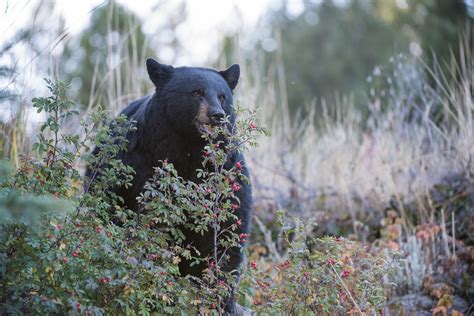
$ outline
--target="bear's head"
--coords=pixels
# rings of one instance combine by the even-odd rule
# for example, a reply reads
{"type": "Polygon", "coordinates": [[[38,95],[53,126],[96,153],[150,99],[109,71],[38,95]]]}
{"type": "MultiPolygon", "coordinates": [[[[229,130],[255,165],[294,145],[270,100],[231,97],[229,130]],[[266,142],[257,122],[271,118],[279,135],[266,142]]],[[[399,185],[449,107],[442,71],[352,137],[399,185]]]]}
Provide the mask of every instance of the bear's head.
{"type": "Polygon", "coordinates": [[[159,63],[150,57],[146,63],[149,76],[156,88],[155,96],[159,105],[152,103],[152,106],[164,107],[166,115],[166,122],[177,134],[195,139],[208,131],[210,127],[221,124],[227,115],[232,125],[234,123],[233,102],[233,91],[238,82],[240,71],[239,65],[235,64],[223,71],[218,71],[206,68],[186,67],[174,67],[159,63]]]}

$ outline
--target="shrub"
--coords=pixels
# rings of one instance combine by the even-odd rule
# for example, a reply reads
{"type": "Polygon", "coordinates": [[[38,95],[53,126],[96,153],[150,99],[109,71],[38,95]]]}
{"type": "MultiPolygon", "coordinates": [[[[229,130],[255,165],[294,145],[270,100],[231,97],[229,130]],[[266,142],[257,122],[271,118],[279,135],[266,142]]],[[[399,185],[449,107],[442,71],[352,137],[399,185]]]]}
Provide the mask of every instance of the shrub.
{"type": "MultiPolygon", "coordinates": [[[[204,136],[208,144],[204,149],[203,169],[197,170],[199,182],[195,183],[180,178],[172,164],[166,161],[161,161],[138,199],[141,206],[139,213],[121,207],[120,198],[110,192],[114,186],[129,186],[133,177],[133,170],[114,157],[127,146],[126,133],[134,129],[133,123],[122,117],[112,120],[100,107],[80,123],[82,131],[73,135],[64,133],[61,126],[78,113],[74,109],[74,102],[67,97],[67,85],[58,81],[47,81],[52,96],[33,99],[33,107],[47,115],[38,135],[38,142],[33,145],[38,157],[22,157],[20,168],[12,173],[2,165],[0,187],[0,303],[1,314],[125,314],[180,313],[222,314],[222,302],[234,286],[232,276],[219,269],[228,249],[239,247],[248,237],[234,233],[240,223],[232,211],[239,202],[234,195],[236,178],[247,181],[237,165],[227,170],[223,168],[228,152],[256,145],[255,135],[266,132],[256,124],[255,112],[240,111],[240,117],[231,132],[225,128],[215,128],[204,136]],[[199,233],[211,232],[215,238],[214,252],[207,258],[197,258],[179,228],[180,224],[199,233]],[[201,279],[180,276],[178,265],[183,259],[206,263],[208,267],[201,279]],[[89,164],[91,170],[90,177],[83,177],[77,166],[81,163],[89,164]],[[92,156],[89,148],[100,145],[101,150],[92,156]]],[[[381,279],[388,266],[382,258],[369,256],[359,245],[348,241],[331,238],[313,239],[307,236],[312,226],[298,223],[292,230],[285,225],[283,231],[288,247],[288,260],[277,264],[251,251],[252,262],[242,278],[239,291],[241,303],[262,312],[274,313],[341,312],[351,310],[369,312],[380,311],[385,300],[381,279]],[[250,295],[256,299],[249,303],[250,295]]]]}
{"type": "Polygon", "coordinates": [[[271,262],[266,255],[266,251],[261,246],[255,245],[250,250],[250,262],[246,270],[245,276],[241,282],[241,289],[243,293],[243,303],[253,307],[257,312],[271,314],[275,312],[291,315],[311,315],[352,313],[361,314],[380,314],[384,309],[386,298],[386,290],[390,285],[385,283],[383,279],[386,275],[394,270],[395,262],[392,256],[372,255],[368,247],[364,247],[359,243],[340,237],[329,237],[317,238],[311,237],[314,226],[314,222],[304,223],[297,219],[290,221],[281,211],[278,215],[280,224],[281,236],[286,244],[286,253],[279,263],[271,262]]]}

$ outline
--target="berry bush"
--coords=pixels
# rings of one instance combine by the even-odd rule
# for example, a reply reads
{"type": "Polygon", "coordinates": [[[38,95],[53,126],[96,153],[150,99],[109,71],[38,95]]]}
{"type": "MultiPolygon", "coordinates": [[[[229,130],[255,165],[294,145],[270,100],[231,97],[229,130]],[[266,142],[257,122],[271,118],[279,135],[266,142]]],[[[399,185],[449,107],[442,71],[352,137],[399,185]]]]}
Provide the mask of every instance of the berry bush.
{"type": "Polygon", "coordinates": [[[127,145],[126,134],[134,129],[133,123],[122,117],[111,120],[109,114],[100,107],[80,122],[81,131],[73,134],[64,133],[64,125],[78,117],[74,101],[67,97],[68,84],[46,80],[51,96],[33,99],[33,107],[47,115],[33,147],[34,155],[22,157],[20,168],[12,171],[4,161],[0,166],[0,314],[81,314],[91,315],[114,314],[222,314],[223,301],[229,296],[236,282],[230,273],[223,272],[220,267],[226,256],[226,249],[244,249],[241,245],[249,243],[248,259],[236,291],[239,304],[260,313],[272,314],[379,313],[385,305],[386,275],[395,265],[382,255],[374,256],[359,244],[340,238],[328,237],[317,239],[311,237],[312,224],[289,219],[281,212],[278,238],[283,238],[285,247],[276,253],[257,231],[252,236],[235,233],[241,222],[233,213],[239,202],[233,193],[241,188],[236,180],[249,181],[241,172],[241,162],[228,169],[223,168],[228,152],[256,146],[256,136],[266,131],[259,127],[255,112],[239,110],[239,119],[232,128],[213,128],[204,136],[208,145],[203,150],[203,168],[196,171],[200,182],[196,183],[181,179],[172,164],[166,161],[159,162],[138,200],[140,204],[140,212],[133,212],[121,206],[120,199],[111,189],[118,186],[130,186],[134,171],[114,157],[127,145]],[[190,241],[185,239],[180,226],[200,234],[212,234],[215,242],[212,254],[203,259],[194,252],[190,241]],[[180,275],[178,266],[183,259],[207,264],[202,279],[180,275]],[[90,165],[90,177],[85,177],[79,166],[90,165]],[[102,149],[93,156],[90,149],[98,145],[102,149]]]}

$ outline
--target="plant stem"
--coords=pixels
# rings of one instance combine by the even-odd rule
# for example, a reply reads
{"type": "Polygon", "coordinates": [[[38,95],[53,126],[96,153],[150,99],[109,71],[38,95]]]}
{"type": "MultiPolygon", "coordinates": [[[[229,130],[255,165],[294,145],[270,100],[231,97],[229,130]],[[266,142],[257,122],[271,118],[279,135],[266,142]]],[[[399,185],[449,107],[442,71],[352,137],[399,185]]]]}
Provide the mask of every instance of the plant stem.
{"type": "Polygon", "coordinates": [[[364,315],[364,313],[363,313],[354,299],[351,293],[340,276],[339,275],[332,264],[330,264],[332,270],[341,283],[351,300],[354,305],[358,311],[361,315],[364,315]]]}

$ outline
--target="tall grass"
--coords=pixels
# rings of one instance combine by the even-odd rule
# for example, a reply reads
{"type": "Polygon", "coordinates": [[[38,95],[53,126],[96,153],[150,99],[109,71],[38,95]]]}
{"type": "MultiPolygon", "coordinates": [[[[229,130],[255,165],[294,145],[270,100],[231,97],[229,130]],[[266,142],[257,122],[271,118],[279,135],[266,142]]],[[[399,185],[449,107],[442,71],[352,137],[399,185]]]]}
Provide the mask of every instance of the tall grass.
{"type": "MultiPolygon", "coordinates": [[[[107,35],[103,38],[106,44],[104,48],[106,59],[101,68],[97,59],[93,75],[88,103],[77,105],[82,117],[86,117],[93,107],[100,105],[110,110],[111,115],[116,115],[130,102],[150,92],[152,86],[147,79],[146,70],[144,66],[149,51],[148,42],[139,50],[137,44],[138,40],[136,31],[139,26],[138,21],[130,16],[126,24],[127,29],[117,43],[110,39],[118,34],[113,30],[118,28],[118,21],[115,4],[107,5],[106,23],[107,35]]],[[[54,38],[46,48],[55,43],[49,50],[43,48],[28,64],[29,69],[24,69],[16,76],[17,80],[11,83],[18,93],[18,98],[11,102],[11,113],[10,117],[3,116],[0,123],[1,131],[0,143],[2,157],[9,159],[15,167],[19,164],[18,156],[22,154],[29,155],[35,155],[31,150],[31,145],[35,140],[38,128],[36,120],[31,120],[31,97],[38,93],[39,87],[35,87],[25,84],[21,84],[25,77],[30,76],[34,67],[33,60],[41,64],[40,70],[45,71],[40,76],[48,78],[57,78],[64,81],[64,61],[59,49],[69,43],[73,49],[78,49],[78,39],[69,35],[68,28],[63,29],[59,28],[50,30],[44,37],[54,38]]],[[[79,131],[79,117],[64,123],[67,131],[79,131]]],[[[103,6],[98,4],[89,14],[103,6]]],[[[80,92],[71,88],[72,96],[80,92]]],[[[37,84],[42,86],[42,81],[36,80],[37,84]]]]}
{"type": "Polygon", "coordinates": [[[282,90],[283,72],[278,70],[284,65],[277,64],[266,74],[262,74],[258,64],[262,62],[257,58],[245,68],[239,90],[239,100],[246,105],[259,105],[262,110],[262,120],[270,126],[272,137],[260,139],[260,148],[251,153],[251,164],[257,205],[262,208],[289,208],[299,215],[310,217],[316,216],[318,211],[332,211],[334,216],[350,213],[355,230],[357,221],[383,218],[383,210],[395,203],[402,206],[427,195],[428,191],[448,176],[472,170],[472,158],[474,154],[472,87],[472,56],[467,39],[461,44],[459,64],[452,59],[450,73],[441,73],[439,65],[425,65],[422,60],[401,56],[391,59],[386,71],[381,74],[379,79],[385,82],[384,89],[376,90],[369,85],[370,101],[366,104],[353,104],[350,97],[344,98],[337,104],[327,104],[322,100],[320,108],[313,104],[307,106],[308,115],[292,121],[288,115],[290,111],[282,90]],[[322,120],[322,124],[315,124],[315,118],[322,120]]]}
{"type": "Polygon", "coordinates": [[[140,26],[139,21],[129,16],[126,26],[126,32],[120,38],[117,45],[110,39],[118,34],[113,29],[118,29],[119,20],[115,11],[116,7],[111,3],[107,8],[107,13],[106,26],[107,30],[106,41],[106,68],[99,71],[98,64],[94,71],[90,97],[87,106],[88,111],[99,103],[111,110],[113,114],[117,114],[130,102],[146,94],[151,86],[148,82],[144,65],[147,57],[148,45],[146,41],[141,49],[138,48],[137,28],[140,26]]]}
{"type": "MultiPolygon", "coordinates": [[[[262,123],[269,127],[272,136],[259,139],[260,146],[248,155],[254,191],[256,222],[265,239],[259,241],[266,246],[274,257],[284,256],[284,246],[276,236],[274,224],[276,210],[283,209],[300,220],[315,218],[319,226],[311,233],[352,235],[365,242],[379,234],[383,236],[372,245],[400,250],[404,258],[395,275],[386,281],[397,285],[389,295],[396,302],[395,296],[430,291],[427,276],[433,276],[440,282],[461,282],[460,277],[445,271],[461,269],[445,262],[462,264],[456,257],[456,250],[463,249],[455,238],[469,239],[459,231],[469,229],[465,216],[473,216],[469,205],[455,205],[446,213],[438,201],[433,201],[433,193],[439,184],[465,179],[472,184],[474,171],[474,129],[472,96],[473,60],[467,35],[459,48],[460,62],[456,63],[453,54],[449,73],[443,73],[439,64],[426,65],[423,60],[402,56],[392,58],[379,76],[367,84],[368,100],[367,104],[355,104],[350,97],[341,97],[337,104],[315,103],[306,105],[305,116],[290,117],[290,106],[286,100],[284,66],[277,57],[266,74],[261,70],[263,56],[256,56],[244,69],[239,88],[238,101],[248,106],[260,106],[262,123]],[[386,219],[388,210],[395,210],[396,218],[386,219]]],[[[393,314],[403,313],[405,307],[397,307],[393,314]]],[[[456,192],[448,200],[457,198],[456,192]]]]}

